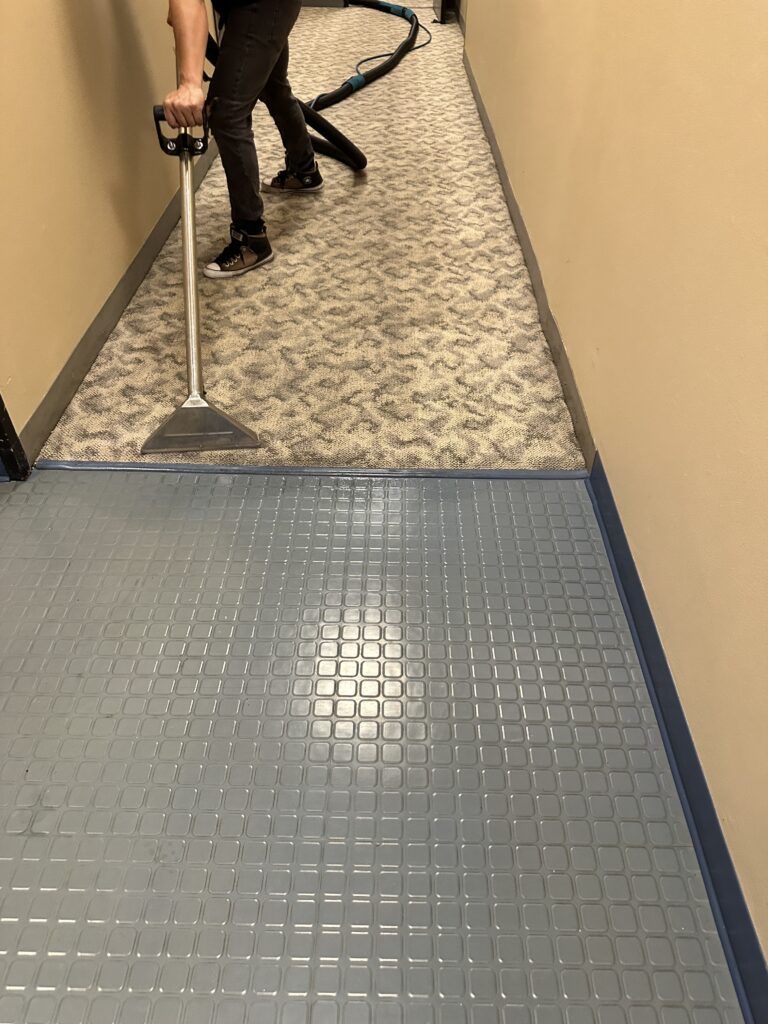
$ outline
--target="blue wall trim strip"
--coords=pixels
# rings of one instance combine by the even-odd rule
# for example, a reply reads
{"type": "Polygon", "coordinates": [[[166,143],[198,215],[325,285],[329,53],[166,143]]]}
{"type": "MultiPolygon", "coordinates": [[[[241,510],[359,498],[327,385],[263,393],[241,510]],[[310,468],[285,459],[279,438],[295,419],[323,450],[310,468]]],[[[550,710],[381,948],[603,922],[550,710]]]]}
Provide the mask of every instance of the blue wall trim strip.
{"type": "Polygon", "coordinates": [[[699,860],[715,918],[746,1024],[765,1024],[768,1020],[768,969],[718,818],[653,617],[646,597],[599,453],[595,459],[587,485],[601,528],[630,626],[634,636],[667,752],[699,860]]]}

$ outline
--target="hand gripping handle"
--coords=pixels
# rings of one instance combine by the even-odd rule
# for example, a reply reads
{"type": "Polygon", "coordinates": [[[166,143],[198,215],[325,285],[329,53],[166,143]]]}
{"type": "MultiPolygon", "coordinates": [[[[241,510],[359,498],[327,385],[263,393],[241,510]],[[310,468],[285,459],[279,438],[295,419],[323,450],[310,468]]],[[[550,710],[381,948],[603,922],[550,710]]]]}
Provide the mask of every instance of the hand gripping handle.
{"type": "Polygon", "coordinates": [[[201,156],[207,151],[209,143],[209,128],[206,107],[203,108],[203,136],[194,136],[188,129],[183,129],[174,137],[170,137],[163,132],[161,126],[166,120],[164,108],[161,104],[153,107],[154,121],[158,139],[161,148],[167,155],[179,157],[186,152],[190,153],[194,156],[201,156]]]}

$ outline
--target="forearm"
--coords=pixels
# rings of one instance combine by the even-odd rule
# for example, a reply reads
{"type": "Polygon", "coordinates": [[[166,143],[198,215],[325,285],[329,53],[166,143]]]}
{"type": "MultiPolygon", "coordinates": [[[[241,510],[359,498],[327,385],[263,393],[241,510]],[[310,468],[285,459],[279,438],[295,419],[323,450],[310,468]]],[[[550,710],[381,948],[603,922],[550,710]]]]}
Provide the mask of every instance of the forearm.
{"type": "Polygon", "coordinates": [[[175,39],[178,76],[180,85],[202,86],[204,62],[209,27],[207,13],[204,0],[170,0],[168,20],[173,29],[175,39]]]}
{"type": "Polygon", "coordinates": [[[173,129],[190,128],[204,124],[203,110],[205,99],[203,88],[203,72],[208,31],[207,11],[204,0],[170,0],[168,16],[168,22],[172,27],[175,35],[178,85],[165,99],[164,105],[166,120],[173,129]]]}

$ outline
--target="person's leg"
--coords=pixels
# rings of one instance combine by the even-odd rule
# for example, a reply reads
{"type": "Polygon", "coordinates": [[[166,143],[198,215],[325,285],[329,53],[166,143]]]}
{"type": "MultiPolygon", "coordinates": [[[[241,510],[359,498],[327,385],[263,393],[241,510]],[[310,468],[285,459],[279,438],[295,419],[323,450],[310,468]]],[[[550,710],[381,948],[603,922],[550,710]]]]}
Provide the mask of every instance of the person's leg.
{"type": "Polygon", "coordinates": [[[264,103],[275,123],[281,136],[286,155],[286,166],[298,173],[313,171],[315,164],[315,156],[303,113],[299,104],[292,91],[288,78],[289,56],[289,45],[287,41],[273,68],[268,80],[260,96],[260,100],[264,103]]]}
{"type": "Polygon", "coordinates": [[[267,85],[275,65],[282,54],[289,34],[301,9],[301,0],[253,0],[253,2],[233,9],[228,18],[221,45],[220,54],[209,92],[208,107],[210,127],[218,146],[229,189],[233,223],[245,225],[261,222],[263,215],[263,202],[261,198],[258,160],[254,143],[251,117],[254,106],[267,85]]]}
{"type": "Polygon", "coordinates": [[[283,49],[301,8],[301,0],[253,0],[246,5],[234,8],[228,17],[222,40],[219,57],[209,92],[208,108],[209,124],[218,146],[228,185],[232,216],[231,241],[214,260],[206,265],[203,273],[210,278],[226,278],[241,275],[270,261],[272,253],[263,219],[258,160],[253,138],[252,111],[283,49]]]}

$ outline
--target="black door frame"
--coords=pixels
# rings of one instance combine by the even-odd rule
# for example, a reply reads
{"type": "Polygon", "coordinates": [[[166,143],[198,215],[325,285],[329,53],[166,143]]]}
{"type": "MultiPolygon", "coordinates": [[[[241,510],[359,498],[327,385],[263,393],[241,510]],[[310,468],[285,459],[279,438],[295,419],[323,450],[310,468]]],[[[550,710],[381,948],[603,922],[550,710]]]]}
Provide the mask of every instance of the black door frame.
{"type": "Polygon", "coordinates": [[[6,473],[11,480],[18,481],[25,480],[31,472],[31,467],[18,435],[14,427],[7,409],[0,394],[0,462],[6,473]]]}

